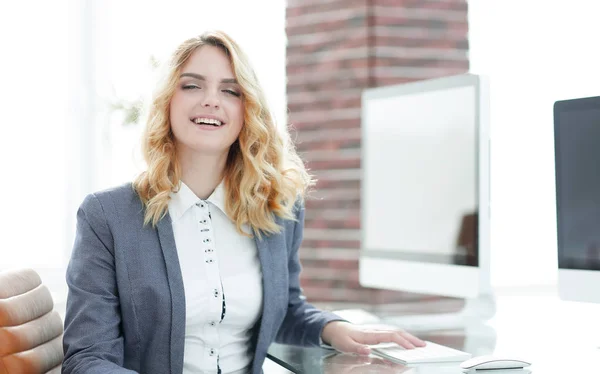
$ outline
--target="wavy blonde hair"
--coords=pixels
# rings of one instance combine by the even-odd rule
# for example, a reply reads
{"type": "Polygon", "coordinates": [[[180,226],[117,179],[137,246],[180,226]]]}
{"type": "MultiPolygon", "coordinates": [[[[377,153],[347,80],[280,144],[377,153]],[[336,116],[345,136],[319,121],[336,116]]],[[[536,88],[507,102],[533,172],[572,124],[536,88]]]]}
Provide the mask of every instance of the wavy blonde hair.
{"type": "Polygon", "coordinates": [[[277,233],[281,229],[275,220],[275,215],[287,219],[295,219],[294,206],[298,200],[302,201],[307,191],[314,183],[297,153],[287,130],[278,129],[268,108],[262,89],[246,56],[237,44],[225,33],[216,31],[205,33],[197,37],[186,40],[175,50],[169,62],[165,76],[157,88],[148,111],[147,121],[142,143],[142,151],[148,168],[135,179],[133,186],[145,206],[145,223],[155,226],[167,213],[171,192],[180,188],[181,168],[176,156],[176,145],[170,123],[170,102],[178,83],[182,68],[194,51],[206,45],[221,48],[229,58],[235,77],[241,87],[244,106],[244,123],[238,138],[230,148],[224,173],[225,201],[226,214],[235,222],[238,232],[245,234],[241,226],[248,223],[256,235],[277,233]]]}

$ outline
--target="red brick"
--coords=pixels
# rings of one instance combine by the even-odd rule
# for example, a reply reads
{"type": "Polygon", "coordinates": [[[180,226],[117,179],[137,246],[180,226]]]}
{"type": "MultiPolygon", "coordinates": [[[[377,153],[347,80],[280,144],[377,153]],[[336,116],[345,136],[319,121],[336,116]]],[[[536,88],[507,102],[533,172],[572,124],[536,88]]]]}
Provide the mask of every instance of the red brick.
{"type": "Polygon", "coordinates": [[[329,200],[331,199],[323,200],[307,200],[305,204],[306,204],[307,209],[313,208],[317,207],[321,209],[325,209],[356,208],[360,208],[360,202],[359,198],[349,200],[329,200]]]}
{"type": "Polygon", "coordinates": [[[307,83],[308,82],[300,82],[293,84],[288,84],[288,92],[317,92],[323,90],[329,91],[330,90],[337,90],[342,91],[348,89],[354,89],[358,87],[366,88],[370,82],[368,76],[361,76],[352,78],[336,76],[334,78],[316,81],[307,83]]]}
{"type": "Polygon", "coordinates": [[[305,54],[324,52],[344,48],[353,48],[362,46],[366,44],[367,35],[359,29],[358,32],[355,32],[348,34],[344,37],[328,39],[324,39],[320,42],[308,43],[304,43],[296,46],[288,44],[286,51],[287,57],[291,60],[293,60],[295,56],[305,54]]]}
{"type": "Polygon", "coordinates": [[[353,180],[342,180],[328,179],[330,180],[317,179],[317,186],[316,184],[317,189],[326,190],[326,189],[349,188],[360,188],[360,180],[357,179],[353,180]]]}
{"type": "MultiPolygon", "coordinates": [[[[327,110],[330,109],[332,110],[339,109],[361,108],[361,97],[342,97],[338,98],[334,97],[329,100],[325,100],[317,101],[311,104],[301,103],[292,103],[288,104],[288,108],[290,115],[296,112],[327,110]]],[[[304,121],[304,123],[313,123],[313,121],[304,121]]],[[[327,128],[331,128],[328,125],[327,128]]]]}
{"type": "Polygon", "coordinates": [[[468,8],[466,0],[372,0],[372,4],[376,6],[401,7],[405,9],[412,9],[416,8],[425,9],[446,9],[462,11],[466,12],[468,8]]]}
{"type": "Polygon", "coordinates": [[[291,122],[290,126],[290,130],[292,134],[292,138],[296,136],[295,134],[302,131],[310,131],[318,129],[325,127],[332,129],[345,129],[360,128],[360,118],[347,119],[339,120],[332,120],[324,117],[321,121],[309,121],[311,122],[295,121],[291,122]]]}
{"type": "Polygon", "coordinates": [[[414,66],[423,67],[433,67],[456,68],[464,69],[468,67],[468,60],[450,60],[437,57],[409,58],[404,58],[400,57],[398,58],[378,58],[373,65],[373,68],[382,67],[414,66]]]}
{"type": "Polygon", "coordinates": [[[321,226],[325,225],[325,227],[335,229],[335,228],[360,229],[360,207],[343,207],[341,208],[315,208],[310,210],[310,212],[306,211],[306,228],[312,228],[314,224],[321,226]]]}
{"type": "Polygon", "coordinates": [[[339,247],[348,248],[359,249],[360,245],[359,241],[355,240],[304,240],[302,246],[307,249],[312,248],[335,248],[339,247]]]}
{"type": "Polygon", "coordinates": [[[306,1],[302,1],[296,4],[290,6],[289,2],[288,0],[287,17],[292,17],[318,13],[334,11],[344,8],[366,9],[367,4],[367,0],[337,0],[329,1],[319,0],[314,2],[306,1]]]}
{"type": "Polygon", "coordinates": [[[323,229],[321,228],[342,229],[360,229],[360,217],[356,215],[345,219],[326,219],[321,217],[311,218],[307,219],[305,227],[308,228],[316,228],[323,229]]]}
{"type": "Polygon", "coordinates": [[[353,139],[333,140],[329,140],[325,139],[320,141],[301,143],[297,144],[297,148],[299,151],[310,150],[332,150],[350,148],[360,148],[360,139],[353,139]]]}

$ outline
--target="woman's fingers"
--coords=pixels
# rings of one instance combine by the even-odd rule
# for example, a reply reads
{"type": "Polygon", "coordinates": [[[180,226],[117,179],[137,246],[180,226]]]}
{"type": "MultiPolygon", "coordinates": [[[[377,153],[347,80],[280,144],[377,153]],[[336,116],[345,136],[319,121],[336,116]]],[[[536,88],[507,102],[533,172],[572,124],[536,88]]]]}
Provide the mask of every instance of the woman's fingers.
{"type": "Polygon", "coordinates": [[[417,347],[423,347],[427,344],[424,341],[409,333],[405,331],[399,331],[400,334],[410,342],[417,347]]]}
{"type": "Polygon", "coordinates": [[[371,351],[370,347],[363,342],[352,339],[349,338],[340,343],[340,346],[336,348],[341,351],[346,353],[350,353],[362,355],[370,355],[371,351]]]}
{"type": "Polygon", "coordinates": [[[376,344],[393,342],[405,348],[410,349],[417,347],[421,347],[425,345],[425,343],[419,339],[408,333],[403,331],[370,331],[357,331],[352,338],[358,343],[366,345],[376,345],[376,344]]]}

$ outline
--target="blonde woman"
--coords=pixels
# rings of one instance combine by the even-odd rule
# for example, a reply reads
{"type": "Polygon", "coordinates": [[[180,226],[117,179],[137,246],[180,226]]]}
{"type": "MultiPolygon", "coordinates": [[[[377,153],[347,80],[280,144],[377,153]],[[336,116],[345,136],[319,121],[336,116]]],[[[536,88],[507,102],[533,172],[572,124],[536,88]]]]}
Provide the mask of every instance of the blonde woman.
{"type": "Polygon", "coordinates": [[[260,373],[269,346],[273,341],[306,346],[326,343],[341,351],[368,354],[367,344],[394,341],[406,347],[424,344],[405,332],[364,332],[333,314],[318,310],[306,302],[300,290],[298,250],[302,240],[304,211],[302,198],[312,181],[285,133],[278,130],[267,108],[262,91],[246,57],[235,42],[223,32],[211,32],[186,41],[178,47],[172,57],[167,76],[158,88],[150,108],[143,144],[147,169],[133,183],[87,196],[78,212],[77,234],[67,273],[69,291],[65,321],[63,373],[260,373]]]}

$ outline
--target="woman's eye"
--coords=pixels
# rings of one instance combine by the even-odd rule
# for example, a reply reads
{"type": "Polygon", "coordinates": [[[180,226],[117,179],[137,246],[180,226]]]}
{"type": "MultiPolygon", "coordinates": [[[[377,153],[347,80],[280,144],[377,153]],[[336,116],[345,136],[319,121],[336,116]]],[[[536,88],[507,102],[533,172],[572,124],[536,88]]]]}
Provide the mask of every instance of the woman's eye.
{"type": "Polygon", "coordinates": [[[234,96],[239,97],[241,96],[241,94],[235,91],[231,90],[223,90],[223,92],[227,93],[234,96]]]}
{"type": "Polygon", "coordinates": [[[200,89],[200,87],[196,85],[193,85],[189,84],[187,85],[183,85],[182,89],[187,90],[196,89],[200,89]]]}

